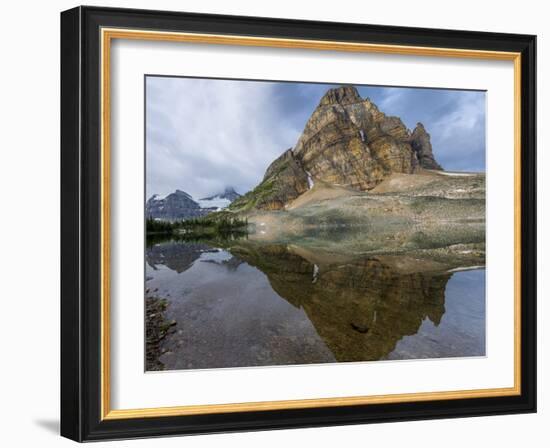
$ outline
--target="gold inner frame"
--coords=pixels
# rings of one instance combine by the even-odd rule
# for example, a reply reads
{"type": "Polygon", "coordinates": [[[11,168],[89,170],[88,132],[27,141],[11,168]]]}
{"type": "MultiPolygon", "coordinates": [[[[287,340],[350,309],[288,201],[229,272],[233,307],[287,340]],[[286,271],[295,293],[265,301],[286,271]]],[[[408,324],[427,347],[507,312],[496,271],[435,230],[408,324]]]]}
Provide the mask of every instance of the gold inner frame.
{"type": "Polygon", "coordinates": [[[422,401],[509,396],[521,394],[521,319],[521,246],[521,84],[521,53],[460,49],[328,41],[187,33],[148,31],[131,29],[101,28],[101,215],[101,402],[101,419],[106,420],[151,417],[176,416],[234,412],[292,409],[422,401]],[[514,67],[514,363],[514,387],[451,391],[429,392],[291,400],[271,401],[129,409],[111,409],[110,368],[110,158],[111,151],[110,143],[110,51],[112,39],[121,39],[264,47],[374,53],[514,61],[514,67]]]}

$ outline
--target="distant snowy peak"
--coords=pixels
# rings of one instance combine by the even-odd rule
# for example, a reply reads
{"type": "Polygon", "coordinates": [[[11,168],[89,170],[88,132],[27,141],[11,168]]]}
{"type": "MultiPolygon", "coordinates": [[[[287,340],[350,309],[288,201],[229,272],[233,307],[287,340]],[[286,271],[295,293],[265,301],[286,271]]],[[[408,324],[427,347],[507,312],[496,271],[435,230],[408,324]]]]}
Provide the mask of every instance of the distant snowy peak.
{"type": "Polygon", "coordinates": [[[191,195],[190,195],[184,191],[177,189],[175,192],[164,195],[154,194],[153,195],[149,200],[150,201],[162,201],[167,199],[170,197],[178,198],[183,199],[187,199],[196,202],[191,195]]]}
{"type": "Polygon", "coordinates": [[[232,201],[241,196],[231,187],[228,187],[221,193],[202,199],[196,200],[189,194],[181,190],[177,190],[167,195],[161,195],[155,194],[149,198],[146,204],[146,214],[147,218],[170,221],[200,217],[216,211],[220,211],[228,207],[232,201]]]}
{"type": "Polygon", "coordinates": [[[151,197],[146,203],[146,217],[160,220],[173,221],[183,219],[194,218],[202,216],[207,213],[201,209],[200,205],[187,193],[177,189],[176,191],[167,195],[163,196],[156,194],[151,197]]]}
{"type": "Polygon", "coordinates": [[[236,192],[233,187],[226,187],[223,192],[215,194],[215,195],[208,197],[206,197],[199,200],[212,200],[216,198],[222,199],[226,199],[232,202],[236,199],[240,197],[241,195],[236,192]]]}
{"type": "Polygon", "coordinates": [[[226,187],[223,192],[219,193],[215,195],[203,198],[198,200],[199,205],[203,208],[215,208],[219,210],[226,208],[236,199],[242,196],[236,192],[233,187],[226,187]]]}
{"type": "Polygon", "coordinates": [[[174,194],[183,195],[184,195],[189,198],[192,199],[192,196],[185,192],[181,190],[177,189],[176,190],[174,194]]]}
{"type": "Polygon", "coordinates": [[[206,199],[199,199],[198,202],[201,208],[215,208],[218,210],[224,209],[228,207],[230,205],[231,201],[227,199],[222,198],[218,196],[214,196],[206,199]]]}

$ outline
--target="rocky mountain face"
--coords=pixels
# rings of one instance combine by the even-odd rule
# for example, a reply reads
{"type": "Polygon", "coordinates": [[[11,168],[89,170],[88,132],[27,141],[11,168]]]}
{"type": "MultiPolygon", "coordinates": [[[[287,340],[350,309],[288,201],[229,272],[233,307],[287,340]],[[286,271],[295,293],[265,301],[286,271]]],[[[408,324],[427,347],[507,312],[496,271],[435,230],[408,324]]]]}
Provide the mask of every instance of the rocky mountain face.
{"type": "Polygon", "coordinates": [[[232,203],[230,209],[241,211],[247,211],[251,209],[272,210],[282,209],[290,201],[308,190],[308,176],[298,160],[294,156],[292,149],[288,149],[268,167],[261,183],[252,190],[232,203]]]}
{"type": "Polygon", "coordinates": [[[177,190],[163,198],[157,195],[153,195],[146,203],[146,218],[150,218],[169,221],[192,218],[203,216],[213,210],[202,209],[198,203],[187,193],[181,190],[177,190]]]}
{"type": "Polygon", "coordinates": [[[420,122],[411,134],[400,118],[385,115],[369,98],[363,99],[352,85],[328,90],[308,121],[295,147],[286,151],[269,166],[261,183],[254,189],[234,202],[230,208],[235,211],[246,211],[251,209],[270,210],[283,209],[287,204],[312,187],[317,181],[362,191],[370,190],[394,173],[412,174],[422,169],[441,170],[433,155],[430,137],[420,122]]]}
{"type": "Polygon", "coordinates": [[[231,187],[227,187],[223,192],[196,201],[191,195],[179,189],[163,198],[158,195],[153,195],[146,203],[146,218],[151,218],[160,220],[171,221],[201,217],[213,212],[222,210],[231,204],[230,203],[241,196],[231,187]]]}

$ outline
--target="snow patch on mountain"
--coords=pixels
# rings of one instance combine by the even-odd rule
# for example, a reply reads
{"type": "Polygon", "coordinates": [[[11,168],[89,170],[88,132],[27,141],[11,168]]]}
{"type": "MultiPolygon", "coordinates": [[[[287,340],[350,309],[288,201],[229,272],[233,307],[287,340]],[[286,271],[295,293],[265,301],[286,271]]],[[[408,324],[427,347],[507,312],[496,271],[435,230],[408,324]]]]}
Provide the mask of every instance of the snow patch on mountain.
{"type": "Polygon", "coordinates": [[[215,208],[219,210],[225,209],[229,206],[232,201],[226,198],[222,198],[219,196],[208,198],[196,200],[201,208],[215,208]]]}

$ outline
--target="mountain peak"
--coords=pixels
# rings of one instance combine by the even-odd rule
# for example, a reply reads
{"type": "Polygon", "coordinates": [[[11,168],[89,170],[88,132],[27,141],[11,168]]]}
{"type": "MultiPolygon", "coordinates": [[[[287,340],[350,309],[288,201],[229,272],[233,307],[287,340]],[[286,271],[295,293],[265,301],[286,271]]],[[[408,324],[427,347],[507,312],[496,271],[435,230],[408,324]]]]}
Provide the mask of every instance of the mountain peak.
{"type": "Polygon", "coordinates": [[[201,209],[198,203],[187,193],[179,189],[163,197],[155,194],[146,203],[146,218],[158,219],[168,221],[172,221],[194,217],[198,217],[205,214],[201,209]]]}
{"type": "Polygon", "coordinates": [[[410,143],[412,148],[415,153],[421,167],[434,170],[443,170],[443,168],[439,165],[435,159],[430,139],[430,135],[426,130],[421,122],[418,122],[410,137],[410,143]]]}
{"type": "Polygon", "coordinates": [[[186,192],[178,189],[176,189],[174,194],[179,195],[183,195],[189,198],[191,198],[193,197],[186,192]]]}
{"type": "Polygon", "coordinates": [[[232,186],[226,186],[224,190],[224,195],[233,194],[238,194],[232,186]]]}
{"type": "Polygon", "coordinates": [[[341,87],[329,89],[322,98],[320,102],[321,106],[336,104],[346,105],[363,101],[357,90],[354,86],[339,86],[341,87]]]}
{"type": "Polygon", "coordinates": [[[205,197],[198,200],[203,201],[210,201],[216,199],[226,199],[230,202],[234,202],[233,201],[242,196],[238,193],[237,193],[233,187],[229,186],[224,188],[223,192],[218,193],[211,196],[205,197]]]}
{"type": "Polygon", "coordinates": [[[434,157],[429,135],[420,122],[412,133],[398,116],[387,116],[370,98],[362,99],[355,86],[341,86],[328,90],[321,99],[318,106],[309,118],[294,148],[285,151],[269,165],[260,184],[231,205],[232,210],[240,211],[249,209],[274,210],[284,209],[296,198],[313,187],[313,181],[361,191],[371,190],[394,173],[413,174],[421,169],[442,170],[434,157]]]}

